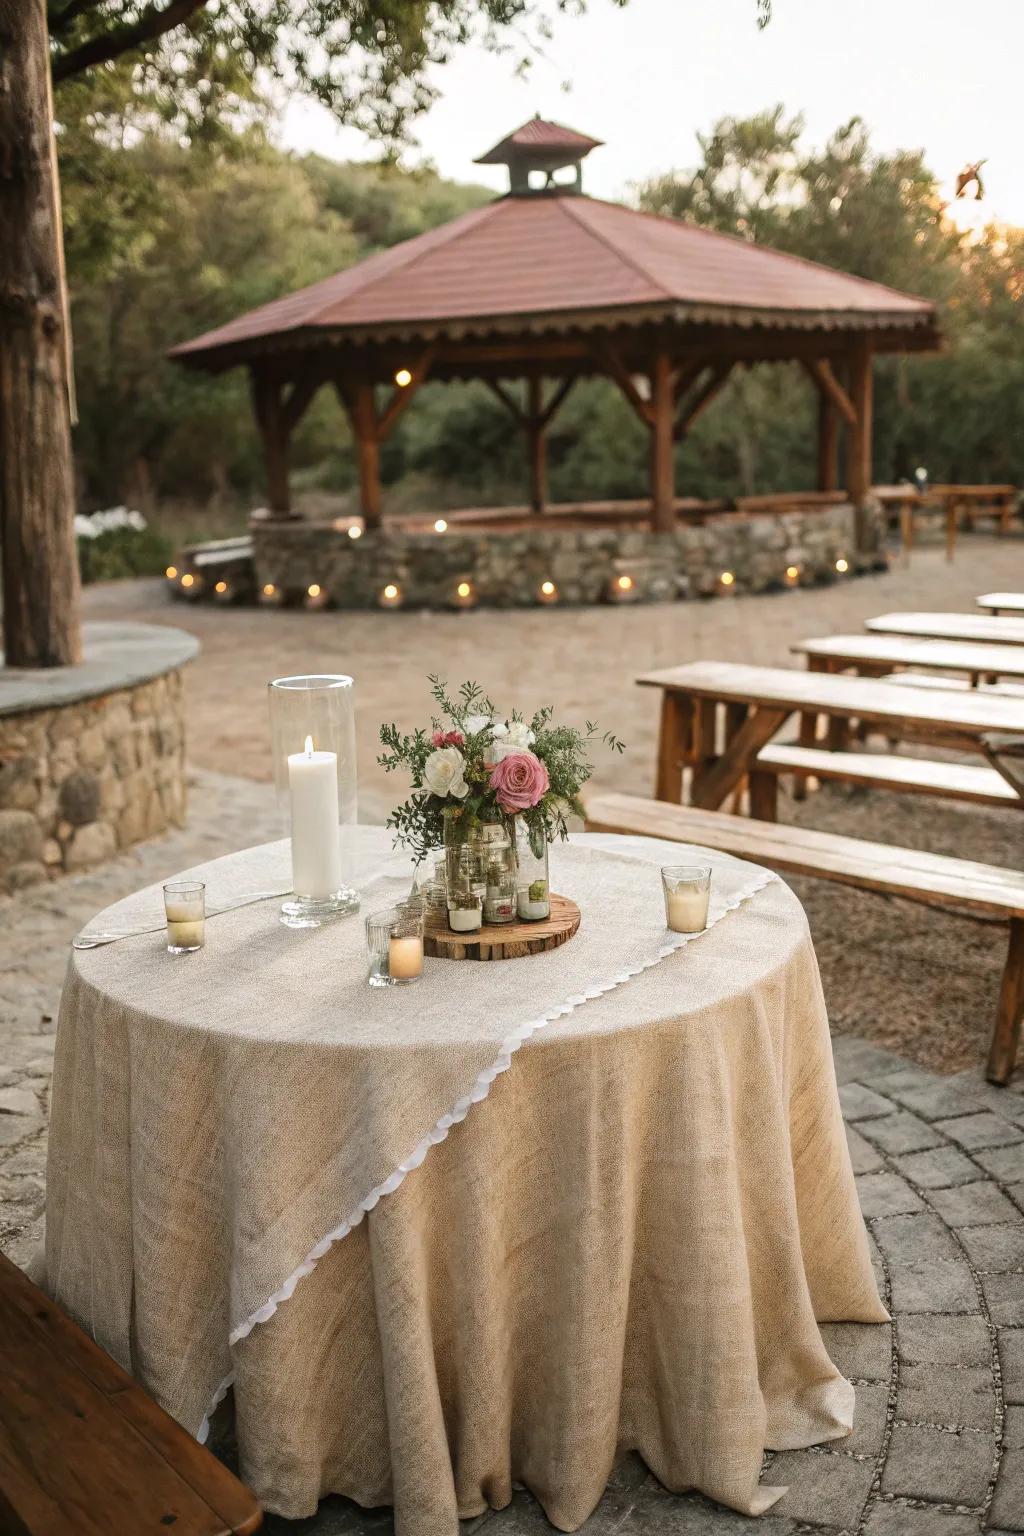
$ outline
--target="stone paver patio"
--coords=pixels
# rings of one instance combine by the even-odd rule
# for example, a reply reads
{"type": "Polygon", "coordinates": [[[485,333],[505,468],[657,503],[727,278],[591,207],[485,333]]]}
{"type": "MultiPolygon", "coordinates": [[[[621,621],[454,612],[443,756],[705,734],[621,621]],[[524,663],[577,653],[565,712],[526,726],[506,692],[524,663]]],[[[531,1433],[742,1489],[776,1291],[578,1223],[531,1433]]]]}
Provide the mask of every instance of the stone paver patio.
{"type": "MultiPolygon", "coordinates": [[[[744,1530],[777,1536],[812,1530],[823,1536],[964,1536],[981,1531],[1024,1531],[1024,1080],[1007,1091],[989,1087],[976,1071],[941,1078],[849,1034],[835,1041],[836,1062],[858,1185],[893,1326],[825,1325],[824,1332],[835,1363],[858,1385],[857,1422],[851,1439],[823,1448],[770,1456],[766,1476],[790,1489],[776,1508],[755,1523],[699,1498],[668,1495],[633,1457],[623,1462],[585,1531],[591,1536],[620,1532],[659,1536],[731,1536],[744,1530]]],[[[41,1235],[45,1163],[45,1121],[57,1003],[70,937],[95,911],[120,894],[202,858],[279,835],[271,791],[263,785],[204,772],[195,781],[188,830],[137,848],[101,869],[30,890],[3,906],[4,963],[0,984],[0,1246],[22,1265],[29,1262],[41,1235]]],[[[342,1499],[329,1499],[314,1518],[297,1522],[268,1519],[271,1536],[383,1536],[392,1529],[389,1511],[363,1512],[342,1499]]],[[[519,1492],[508,1509],[466,1523],[467,1532],[486,1526],[490,1536],[526,1536],[551,1530],[534,1500],[519,1492]]]]}

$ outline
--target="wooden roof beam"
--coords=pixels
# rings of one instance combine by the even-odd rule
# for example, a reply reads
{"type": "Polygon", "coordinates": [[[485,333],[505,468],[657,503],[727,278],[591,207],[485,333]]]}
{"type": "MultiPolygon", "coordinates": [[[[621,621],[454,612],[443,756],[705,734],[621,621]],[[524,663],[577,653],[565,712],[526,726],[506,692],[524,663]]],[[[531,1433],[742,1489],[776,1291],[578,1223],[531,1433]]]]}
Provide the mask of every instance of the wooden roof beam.
{"type": "Polygon", "coordinates": [[[674,428],[674,438],[680,440],[723,388],[731,374],[734,365],[733,360],[724,360],[711,366],[708,378],[690,399],[682,401],[674,428]]]}
{"type": "Polygon", "coordinates": [[[606,372],[619,387],[641,422],[648,427],[653,427],[655,420],[655,414],[652,403],[641,396],[634,383],[629,371],[610,342],[599,338],[594,343],[594,352],[606,372]]]}
{"type": "Polygon", "coordinates": [[[852,401],[834,374],[831,364],[826,358],[803,358],[801,360],[806,371],[818,388],[822,395],[832,403],[846,422],[853,427],[857,421],[857,413],[852,401]]]}
{"type": "Polygon", "coordinates": [[[483,381],[499,401],[509,412],[521,426],[527,425],[529,420],[528,415],[497,379],[486,377],[483,381]]]}
{"type": "Polygon", "coordinates": [[[412,399],[428,378],[436,349],[430,346],[421,355],[415,366],[410,370],[412,377],[409,383],[402,386],[395,385],[390,399],[383,412],[379,414],[377,422],[377,435],[378,443],[384,441],[409,405],[412,399]]]}

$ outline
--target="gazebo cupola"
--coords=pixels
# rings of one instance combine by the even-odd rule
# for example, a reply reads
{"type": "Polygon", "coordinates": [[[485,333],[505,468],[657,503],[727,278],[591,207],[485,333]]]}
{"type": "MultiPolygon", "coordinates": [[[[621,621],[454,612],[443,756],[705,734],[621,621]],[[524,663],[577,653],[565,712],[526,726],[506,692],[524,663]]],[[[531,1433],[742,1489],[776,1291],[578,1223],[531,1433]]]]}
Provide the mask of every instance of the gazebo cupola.
{"type": "Polygon", "coordinates": [[[542,118],[538,115],[504,138],[488,152],[474,160],[476,164],[506,164],[509,170],[510,194],[514,196],[537,194],[582,192],[582,159],[603,142],[542,118]],[[575,175],[571,181],[555,181],[555,172],[573,167],[575,175]]]}

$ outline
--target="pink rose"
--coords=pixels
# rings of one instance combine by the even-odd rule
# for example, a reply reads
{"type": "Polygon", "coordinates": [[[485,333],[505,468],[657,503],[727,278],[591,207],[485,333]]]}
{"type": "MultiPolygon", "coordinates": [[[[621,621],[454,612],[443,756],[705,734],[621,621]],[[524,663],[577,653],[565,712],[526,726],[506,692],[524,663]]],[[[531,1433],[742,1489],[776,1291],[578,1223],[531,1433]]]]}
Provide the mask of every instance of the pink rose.
{"type": "Polygon", "coordinates": [[[454,730],[445,732],[438,729],[433,731],[431,739],[433,745],[437,750],[450,746],[463,747],[465,738],[461,732],[454,730]]]}
{"type": "Polygon", "coordinates": [[[503,811],[511,815],[532,808],[538,804],[549,787],[549,779],[546,766],[535,756],[527,751],[505,756],[492,767],[489,781],[490,787],[495,790],[498,802],[503,811]]]}

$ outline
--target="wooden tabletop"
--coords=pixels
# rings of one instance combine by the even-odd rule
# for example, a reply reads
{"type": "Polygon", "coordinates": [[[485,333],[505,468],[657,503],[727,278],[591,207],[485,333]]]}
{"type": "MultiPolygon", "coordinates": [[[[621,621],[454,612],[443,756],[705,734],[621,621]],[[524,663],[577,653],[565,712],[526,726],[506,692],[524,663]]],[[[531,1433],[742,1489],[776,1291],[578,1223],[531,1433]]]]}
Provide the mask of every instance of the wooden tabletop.
{"type": "Polygon", "coordinates": [[[888,666],[911,666],[938,670],[1018,677],[1024,677],[1024,647],[924,638],[894,634],[869,634],[865,635],[833,635],[801,641],[790,647],[794,653],[850,665],[869,663],[888,666]]]}
{"type": "Polygon", "coordinates": [[[991,731],[1024,732],[1024,701],[983,691],[912,690],[880,681],[849,676],[718,662],[698,662],[642,675],[638,683],[694,697],[843,716],[867,720],[906,722],[938,731],[945,729],[970,737],[991,731]]]}
{"type": "Polygon", "coordinates": [[[977,605],[984,609],[998,609],[1007,611],[1024,613],[1024,593],[1004,592],[993,592],[980,595],[976,600],[977,605]]]}
{"type": "Polygon", "coordinates": [[[893,612],[865,621],[865,628],[874,633],[884,633],[1006,645],[1024,645],[1024,620],[969,613],[923,612],[893,612]]]}

